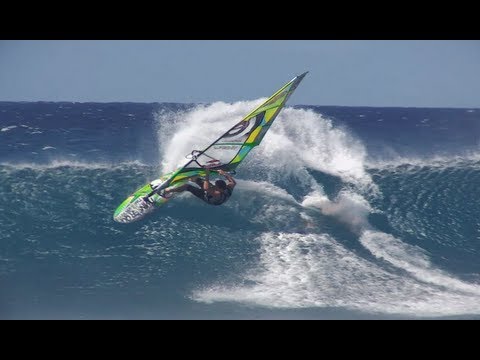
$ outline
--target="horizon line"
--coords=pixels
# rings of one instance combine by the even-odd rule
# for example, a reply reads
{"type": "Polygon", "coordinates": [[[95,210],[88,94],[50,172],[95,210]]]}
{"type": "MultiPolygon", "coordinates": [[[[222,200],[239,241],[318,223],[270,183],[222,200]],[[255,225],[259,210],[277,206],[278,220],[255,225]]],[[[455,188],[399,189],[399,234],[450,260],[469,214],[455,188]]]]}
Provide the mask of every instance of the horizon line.
{"type": "MultiPolygon", "coordinates": [[[[222,102],[232,104],[236,102],[229,102],[220,100],[212,102],[181,102],[165,101],[161,102],[157,101],[150,102],[142,101],[68,101],[64,100],[58,101],[43,100],[31,101],[19,100],[21,101],[13,100],[0,100],[0,104],[5,103],[58,103],[81,104],[143,104],[147,105],[156,104],[174,104],[197,105],[209,105],[218,102],[222,102]]],[[[288,105],[287,103],[286,107],[337,107],[360,108],[406,108],[429,109],[457,109],[480,110],[480,106],[470,106],[466,107],[458,106],[413,106],[373,105],[324,105],[302,104],[288,105]]]]}

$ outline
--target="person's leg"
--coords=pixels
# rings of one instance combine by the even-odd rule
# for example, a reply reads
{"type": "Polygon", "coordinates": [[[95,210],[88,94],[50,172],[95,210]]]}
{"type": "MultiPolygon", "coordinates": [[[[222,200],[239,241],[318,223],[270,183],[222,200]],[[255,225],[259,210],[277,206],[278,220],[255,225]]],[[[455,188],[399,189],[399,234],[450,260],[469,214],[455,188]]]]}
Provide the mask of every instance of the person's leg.
{"type": "Polygon", "coordinates": [[[197,197],[205,201],[205,199],[203,187],[204,180],[202,178],[198,177],[195,179],[195,183],[200,186],[200,189],[189,184],[188,183],[178,187],[177,188],[165,189],[164,192],[165,195],[175,192],[175,193],[184,191],[188,191],[190,192],[197,197]]]}
{"type": "Polygon", "coordinates": [[[188,186],[191,186],[187,184],[185,184],[176,188],[166,189],[165,188],[165,193],[176,192],[180,192],[185,191],[188,186]]]}
{"type": "Polygon", "coordinates": [[[205,200],[204,195],[204,190],[187,184],[186,189],[186,191],[188,191],[194,195],[202,200],[205,200]]]}
{"type": "MultiPolygon", "coordinates": [[[[201,187],[203,187],[204,179],[198,176],[195,176],[189,179],[194,182],[201,187]]],[[[167,194],[169,192],[180,192],[185,190],[188,185],[189,184],[185,184],[175,189],[170,189],[166,190],[167,194]]]]}

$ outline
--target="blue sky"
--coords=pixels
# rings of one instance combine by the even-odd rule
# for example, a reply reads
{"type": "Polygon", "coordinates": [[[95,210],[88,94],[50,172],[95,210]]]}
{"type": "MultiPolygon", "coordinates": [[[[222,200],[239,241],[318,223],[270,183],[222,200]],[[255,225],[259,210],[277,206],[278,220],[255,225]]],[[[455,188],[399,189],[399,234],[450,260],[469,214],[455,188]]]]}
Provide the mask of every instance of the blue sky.
{"type": "Polygon", "coordinates": [[[155,102],[201,102],[250,100],[269,95],[296,75],[308,70],[309,74],[289,102],[294,104],[360,106],[480,107],[480,41],[393,41],[283,40],[242,41],[238,40],[208,41],[204,40],[146,41],[71,41],[0,41],[0,101],[155,102]]]}

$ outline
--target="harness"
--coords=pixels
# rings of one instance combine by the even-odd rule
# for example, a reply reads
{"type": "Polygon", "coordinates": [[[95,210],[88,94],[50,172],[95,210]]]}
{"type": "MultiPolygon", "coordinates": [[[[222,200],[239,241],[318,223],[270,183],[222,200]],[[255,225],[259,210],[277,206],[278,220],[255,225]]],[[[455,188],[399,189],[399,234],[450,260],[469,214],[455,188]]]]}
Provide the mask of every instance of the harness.
{"type": "Polygon", "coordinates": [[[232,190],[228,188],[221,193],[221,194],[220,198],[215,198],[211,195],[209,195],[206,191],[204,194],[204,200],[208,203],[212,205],[220,205],[224,203],[231,195],[232,194],[232,190]]]}

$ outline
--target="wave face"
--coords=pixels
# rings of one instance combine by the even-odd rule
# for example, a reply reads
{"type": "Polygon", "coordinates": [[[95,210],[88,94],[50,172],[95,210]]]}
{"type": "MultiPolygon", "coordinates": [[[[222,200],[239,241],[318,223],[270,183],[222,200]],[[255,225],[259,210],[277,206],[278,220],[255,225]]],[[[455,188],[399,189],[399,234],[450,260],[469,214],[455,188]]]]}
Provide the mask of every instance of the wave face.
{"type": "Polygon", "coordinates": [[[282,110],[259,147],[253,150],[237,170],[238,184],[231,199],[221,207],[212,207],[185,193],[145,219],[133,224],[116,224],[112,218],[115,209],[132,191],[186,161],[185,154],[205,146],[263,100],[230,104],[219,102],[207,105],[111,103],[0,103],[0,319],[37,318],[171,318],[212,319],[235,318],[258,319],[291,318],[480,318],[480,202],[480,109],[359,108],[299,106],[282,110]]]}

